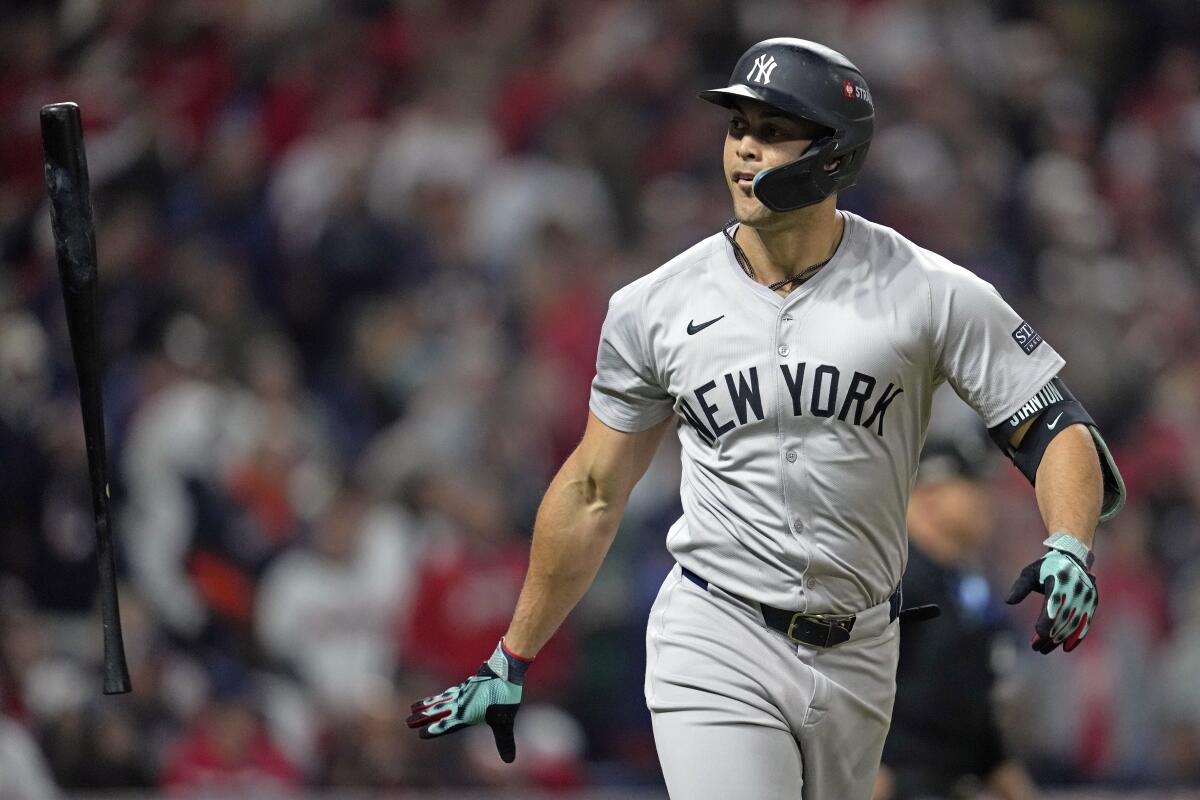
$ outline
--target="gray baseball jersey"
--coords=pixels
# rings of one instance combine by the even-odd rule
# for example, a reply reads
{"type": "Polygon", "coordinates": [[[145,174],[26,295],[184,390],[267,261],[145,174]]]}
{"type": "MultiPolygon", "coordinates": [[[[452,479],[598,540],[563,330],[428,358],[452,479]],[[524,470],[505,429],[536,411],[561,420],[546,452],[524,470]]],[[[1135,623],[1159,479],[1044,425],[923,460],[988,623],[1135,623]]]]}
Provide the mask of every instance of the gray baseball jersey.
{"type": "Polygon", "coordinates": [[[777,607],[812,613],[854,613],[884,601],[899,583],[906,563],[906,511],[935,388],[945,381],[992,427],[1019,410],[1062,368],[1064,361],[985,281],[889,229],[842,210],[846,231],[831,262],[785,298],[747,277],[720,232],[613,294],[602,332],[589,408],[607,426],[626,432],[642,431],[676,414],[682,448],[681,496],[684,513],[668,532],[667,549],[683,565],[729,591],[777,607]]]}

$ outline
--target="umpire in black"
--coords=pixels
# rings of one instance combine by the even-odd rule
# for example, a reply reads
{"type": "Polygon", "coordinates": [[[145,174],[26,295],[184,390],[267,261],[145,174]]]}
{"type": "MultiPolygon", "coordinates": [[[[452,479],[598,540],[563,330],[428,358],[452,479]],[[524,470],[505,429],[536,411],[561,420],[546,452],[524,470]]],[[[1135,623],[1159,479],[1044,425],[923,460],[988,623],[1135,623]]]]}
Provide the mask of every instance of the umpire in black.
{"type": "Polygon", "coordinates": [[[926,441],[908,514],[909,560],[902,587],[905,607],[936,603],[942,614],[933,620],[906,623],[902,629],[894,713],[873,800],[944,800],[976,797],[984,788],[1004,800],[1030,800],[1035,792],[1025,769],[1006,751],[992,703],[1000,665],[1012,660],[1013,646],[1006,629],[1006,609],[977,567],[977,560],[993,524],[986,479],[995,467],[984,435],[965,427],[926,441]]]}

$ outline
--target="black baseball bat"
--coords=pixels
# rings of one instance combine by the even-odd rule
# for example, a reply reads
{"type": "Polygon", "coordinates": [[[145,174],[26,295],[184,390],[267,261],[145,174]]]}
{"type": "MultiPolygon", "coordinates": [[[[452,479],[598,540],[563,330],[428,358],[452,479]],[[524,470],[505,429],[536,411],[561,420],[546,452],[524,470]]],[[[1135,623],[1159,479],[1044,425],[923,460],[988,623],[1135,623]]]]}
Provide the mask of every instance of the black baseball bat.
{"type": "Polygon", "coordinates": [[[115,558],[109,508],[109,496],[99,354],[95,324],[98,271],[88,172],[79,106],[71,101],[42,106],[40,115],[46,185],[50,201],[53,232],[70,339],[78,382],[92,494],[97,544],[104,655],[103,693],[120,695],[131,690],[121,630],[115,570],[115,558]]]}

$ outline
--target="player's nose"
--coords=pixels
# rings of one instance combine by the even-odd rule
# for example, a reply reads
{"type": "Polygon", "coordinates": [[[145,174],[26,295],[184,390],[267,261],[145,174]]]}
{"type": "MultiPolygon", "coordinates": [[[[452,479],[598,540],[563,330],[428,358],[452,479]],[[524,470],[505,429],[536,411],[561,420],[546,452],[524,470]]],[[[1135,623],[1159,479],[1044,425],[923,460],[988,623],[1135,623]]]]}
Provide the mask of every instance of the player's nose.
{"type": "Polygon", "coordinates": [[[747,132],[738,141],[737,154],[742,161],[753,162],[761,161],[761,143],[751,134],[747,132]]]}

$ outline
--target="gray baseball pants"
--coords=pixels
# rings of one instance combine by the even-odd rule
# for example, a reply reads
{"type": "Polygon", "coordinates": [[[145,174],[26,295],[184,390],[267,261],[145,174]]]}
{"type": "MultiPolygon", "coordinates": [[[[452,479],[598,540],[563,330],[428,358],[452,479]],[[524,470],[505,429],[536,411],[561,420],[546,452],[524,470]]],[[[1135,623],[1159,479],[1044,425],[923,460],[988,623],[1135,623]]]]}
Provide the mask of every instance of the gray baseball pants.
{"type": "MultiPolygon", "coordinates": [[[[677,564],[664,581],[649,615],[645,691],[659,757],[670,797],[680,800],[869,800],[890,721],[894,697],[900,626],[890,623],[887,601],[858,614],[849,642],[826,649],[792,642],[783,634],[765,626],[756,604],[740,601],[711,583],[707,591],[683,577],[677,564]]],[[[720,576],[703,576],[718,584],[720,576]]]]}

